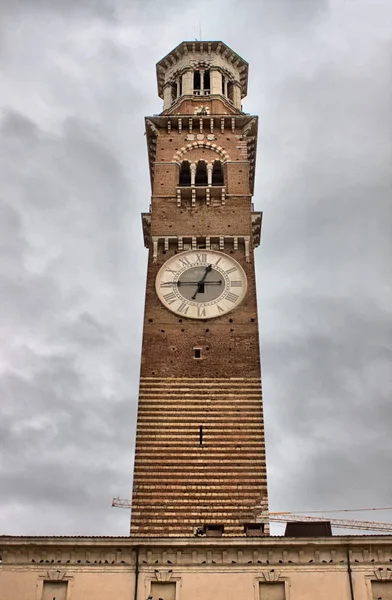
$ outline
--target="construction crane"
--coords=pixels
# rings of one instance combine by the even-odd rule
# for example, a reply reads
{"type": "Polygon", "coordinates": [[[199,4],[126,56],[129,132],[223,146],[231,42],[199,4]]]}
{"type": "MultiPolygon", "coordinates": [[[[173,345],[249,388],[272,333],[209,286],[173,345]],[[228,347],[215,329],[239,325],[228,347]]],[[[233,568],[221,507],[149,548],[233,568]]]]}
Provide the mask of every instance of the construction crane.
{"type": "Polygon", "coordinates": [[[127,499],[122,499],[118,497],[112,499],[112,507],[130,509],[131,507],[131,501],[127,499]]]}
{"type": "MultiPolygon", "coordinates": [[[[384,522],[347,519],[340,519],[305,515],[301,513],[295,514],[291,512],[258,512],[254,519],[258,523],[265,523],[276,522],[280,523],[295,522],[329,522],[331,526],[337,528],[372,531],[378,531],[386,533],[392,533],[392,523],[384,522]]],[[[118,498],[113,498],[112,507],[131,509],[131,500],[118,498]]],[[[352,511],[348,509],[325,511],[308,511],[311,512],[321,512],[319,513],[338,512],[371,511],[380,510],[392,510],[389,506],[388,508],[353,509],[352,511]]]]}
{"type": "Polygon", "coordinates": [[[294,514],[290,512],[275,513],[273,512],[265,512],[259,514],[256,518],[256,522],[260,523],[279,522],[283,523],[292,522],[329,522],[331,526],[337,528],[376,531],[382,531],[386,533],[392,533],[392,523],[372,521],[368,521],[349,519],[340,519],[305,515],[301,514],[294,514]]]}

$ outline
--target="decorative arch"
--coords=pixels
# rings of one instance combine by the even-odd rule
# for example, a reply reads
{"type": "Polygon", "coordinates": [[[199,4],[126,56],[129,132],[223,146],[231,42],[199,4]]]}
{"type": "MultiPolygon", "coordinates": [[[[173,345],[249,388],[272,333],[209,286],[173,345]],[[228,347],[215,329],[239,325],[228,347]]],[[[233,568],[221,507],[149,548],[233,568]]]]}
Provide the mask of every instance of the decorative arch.
{"type": "Polygon", "coordinates": [[[229,154],[221,147],[216,144],[208,142],[196,141],[186,146],[181,148],[175,153],[173,157],[173,161],[180,165],[182,161],[185,154],[190,151],[198,148],[202,148],[209,149],[217,153],[221,158],[222,164],[230,160],[229,154]]]}

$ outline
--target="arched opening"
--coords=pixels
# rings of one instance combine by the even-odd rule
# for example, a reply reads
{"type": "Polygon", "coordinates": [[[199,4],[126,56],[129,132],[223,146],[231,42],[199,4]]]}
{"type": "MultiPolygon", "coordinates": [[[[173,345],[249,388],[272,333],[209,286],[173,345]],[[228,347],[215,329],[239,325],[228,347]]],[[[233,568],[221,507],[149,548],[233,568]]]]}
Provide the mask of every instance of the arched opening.
{"type": "Polygon", "coordinates": [[[205,95],[209,95],[210,93],[210,72],[211,71],[207,70],[205,71],[204,72],[204,87],[203,85],[205,95]]]}
{"type": "Polygon", "coordinates": [[[205,162],[203,161],[198,161],[196,168],[195,185],[198,186],[207,186],[208,184],[207,170],[207,166],[205,162]]]}
{"type": "Polygon", "coordinates": [[[200,95],[201,83],[201,78],[200,71],[196,70],[194,72],[194,94],[196,95],[200,95]]]}
{"type": "Polygon", "coordinates": [[[224,184],[223,171],[221,161],[217,160],[215,160],[213,164],[212,175],[212,185],[221,186],[225,185],[224,184]]]}
{"type": "Polygon", "coordinates": [[[194,77],[193,84],[194,95],[210,95],[210,71],[202,68],[194,71],[194,77]]]}
{"type": "Polygon", "coordinates": [[[232,102],[234,102],[234,83],[232,82],[228,82],[227,89],[227,93],[228,99],[232,102]]]}
{"type": "Polygon", "coordinates": [[[171,86],[171,99],[172,103],[175,102],[175,101],[177,97],[177,85],[176,83],[172,83],[171,86]]]}
{"type": "Polygon", "coordinates": [[[190,165],[189,161],[183,161],[180,168],[179,183],[180,186],[190,186],[191,184],[191,178],[190,165]]]}

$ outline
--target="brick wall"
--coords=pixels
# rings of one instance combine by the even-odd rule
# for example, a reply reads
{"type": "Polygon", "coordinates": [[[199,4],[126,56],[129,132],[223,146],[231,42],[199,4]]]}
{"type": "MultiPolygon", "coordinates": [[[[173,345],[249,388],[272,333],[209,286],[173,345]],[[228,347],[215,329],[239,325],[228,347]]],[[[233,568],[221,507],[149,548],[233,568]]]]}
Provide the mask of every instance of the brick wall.
{"type": "MultiPolygon", "coordinates": [[[[131,536],[193,536],[197,527],[206,524],[224,525],[224,535],[244,535],[244,524],[254,521],[254,508],[261,503],[267,508],[266,465],[262,405],[259,345],[253,249],[251,243],[248,258],[245,253],[244,236],[251,238],[251,204],[247,142],[240,129],[232,130],[233,124],[230,118],[226,119],[224,132],[218,127],[208,129],[209,118],[202,123],[195,117],[192,129],[175,130],[161,128],[156,138],[151,219],[151,238],[170,238],[167,249],[160,241],[156,259],[150,247],[148,264],[135,463],[131,536]],[[246,297],[237,308],[219,318],[196,321],[175,315],[161,304],[155,292],[155,280],[160,267],[179,250],[177,237],[195,238],[227,236],[222,250],[237,260],[246,272],[248,283],[246,297]],[[191,190],[182,188],[180,204],[177,197],[180,159],[196,163],[200,158],[210,162],[219,159],[224,163],[224,184],[226,195],[223,200],[217,188],[210,190],[212,196],[208,205],[204,191],[191,202],[191,190]],[[198,360],[194,355],[195,346],[202,352],[198,360]],[[239,236],[238,249],[230,236],[239,236]],[[191,147],[195,143],[203,145],[191,147]]],[[[184,101],[181,110],[189,110],[194,101],[184,101]]],[[[217,110],[222,111],[222,103],[217,101],[217,110]]]]}

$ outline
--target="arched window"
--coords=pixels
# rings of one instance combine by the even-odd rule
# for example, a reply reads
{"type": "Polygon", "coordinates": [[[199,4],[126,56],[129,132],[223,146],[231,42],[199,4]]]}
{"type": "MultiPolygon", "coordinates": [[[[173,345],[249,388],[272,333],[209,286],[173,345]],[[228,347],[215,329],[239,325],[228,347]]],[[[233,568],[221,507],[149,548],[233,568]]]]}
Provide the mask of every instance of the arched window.
{"type": "Polygon", "coordinates": [[[195,185],[198,186],[208,186],[207,167],[206,162],[202,161],[198,161],[196,168],[195,185]]]}
{"type": "Polygon", "coordinates": [[[195,70],[194,73],[194,94],[196,95],[200,95],[201,83],[201,77],[200,72],[199,70],[195,70]]]}
{"type": "Polygon", "coordinates": [[[194,79],[193,84],[194,95],[201,96],[210,94],[210,71],[201,68],[194,71],[194,79]]]}
{"type": "Polygon", "coordinates": [[[171,97],[172,103],[174,103],[177,97],[177,85],[178,84],[175,83],[171,84],[171,97]]]}
{"type": "Polygon", "coordinates": [[[209,95],[210,93],[210,72],[211,71],[208,70],[204,71],[204,85],[203,87],[204,91],[204,95],[209,95]]]}
{"type": "Polygon", "coordinates": [[[221,162],[219,160],[215,160],[213,164],[212,175],[212,185],[221,186],[225,185],[224,184],[223,171],[221,162]]]}
{"type": "Polygon", "coordinates": [[[180,168],[179,183],[180,186],[190,186],[191,184],[191,180],[190,163],[187,161],[183,161],[180,168]]]}
{"type": "Polygon", "coordinates": [[[232,102],[234,102],[234,83],[232,82],[228,82],[227,89],[227,93],[228,99],[232,102]]]}

